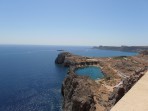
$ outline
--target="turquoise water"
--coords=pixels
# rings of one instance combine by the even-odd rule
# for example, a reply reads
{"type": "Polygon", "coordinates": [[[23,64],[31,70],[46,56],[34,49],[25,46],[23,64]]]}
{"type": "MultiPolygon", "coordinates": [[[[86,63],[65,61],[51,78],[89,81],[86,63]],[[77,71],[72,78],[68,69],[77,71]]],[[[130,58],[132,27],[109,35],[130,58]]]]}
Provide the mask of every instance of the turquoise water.
{"type": "Polygon", "coordinates": [[[93,66],[88,66],[90,67],[80,68],[75,71],[76,74],[81,75],[89,76],[90,78],[94,80],[103,78],[104,76],[100,69],[100,68],[93,66]]]}
{"type": "Polygon", "coordinates": [[[91,49],[91,47],[83,47],[61,46],[33,46],[13,45],[0,45],[0,111],[61,111],[62,103],[61,86],[64,79],[67,75],[67,69],[61,66],[62,65],[57,65],[55,64],[55,60],[57,56],[60,52],[56,51],[61,49],[72,53],[84,56],[99,57],[109,56],[130,55],[135,55],[135,53],[122,52],[118,51],[107,51],[103,50],[91,49]]]}

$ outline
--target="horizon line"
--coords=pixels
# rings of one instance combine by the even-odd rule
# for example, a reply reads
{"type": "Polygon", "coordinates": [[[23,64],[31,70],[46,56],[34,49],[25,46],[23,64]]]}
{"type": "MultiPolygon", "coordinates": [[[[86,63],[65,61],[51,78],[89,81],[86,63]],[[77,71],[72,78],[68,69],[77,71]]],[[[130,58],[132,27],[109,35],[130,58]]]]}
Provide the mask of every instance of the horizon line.
{"type": "Polygon", "coordinates": [[[11,46],[15,45],[13,46],[17,45],[20,46],[18,45],[27,46],[80,46],[93,47],[105,46],[114,47],[119,47],[126,46],[124,47],[128,46],[126,47],[139,46],[148,46],[148,45],[68,45],[64,44],[66,45],[60,44],[56,45],[58,44],[0,44],[1,45],[13,45],[11,46]]]}

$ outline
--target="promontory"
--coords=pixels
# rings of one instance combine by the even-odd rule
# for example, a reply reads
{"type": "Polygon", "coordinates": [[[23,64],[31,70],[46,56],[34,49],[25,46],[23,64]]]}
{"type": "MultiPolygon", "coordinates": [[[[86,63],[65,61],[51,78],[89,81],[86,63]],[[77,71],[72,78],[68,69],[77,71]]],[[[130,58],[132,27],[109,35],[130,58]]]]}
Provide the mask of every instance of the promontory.
{"type": "Polygon", "coordinates": [[[55,61],[56,64],[60,64],[64,66],[65,67],[69,67],[68,74],[66,78],[64,80],[62,84],[61,92],[63,96],[64,100],[63,101],[63,111],[109,111],[129,90],[145,73],[148,69],[148,51],[144,51],[134,56],[129,56],[107,57],[87,57],[75,55],[68,52],[63,52],[59,54],[55,61]],[[95,66],[101,69],[102,73],[104,74],[104,78],[98,80],[94,80],[86,76],[81,76],[75,73],[76,69],[84,67],[88,67],[89,66],[95,66]]]}

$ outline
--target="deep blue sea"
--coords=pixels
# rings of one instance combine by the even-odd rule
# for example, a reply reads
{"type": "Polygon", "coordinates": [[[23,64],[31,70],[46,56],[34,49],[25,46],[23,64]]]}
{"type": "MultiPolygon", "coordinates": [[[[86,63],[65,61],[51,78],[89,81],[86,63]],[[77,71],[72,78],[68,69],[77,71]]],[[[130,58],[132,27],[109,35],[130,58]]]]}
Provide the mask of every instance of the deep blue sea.
{"type": "Polygon", "coordinates": [[[64,78],[67,74],[66,73],[67,69],[62,67],[61,65],[56,65],[54,62],[59,52],[56,50],[62,49],[66,51],[72,52],[72,53],[84,56],[99,57],[111,56],[128,55],[135,55],[135,53],[122,52],[116,51],[107,51],[103,50],[91,49],[91,47],[83,47],[61,46],[38,46],[10,45],[0,45],[0,111],[59,111],[61,110],[62,100],[63,100],[61,94],[61,85],[64,78]]]}

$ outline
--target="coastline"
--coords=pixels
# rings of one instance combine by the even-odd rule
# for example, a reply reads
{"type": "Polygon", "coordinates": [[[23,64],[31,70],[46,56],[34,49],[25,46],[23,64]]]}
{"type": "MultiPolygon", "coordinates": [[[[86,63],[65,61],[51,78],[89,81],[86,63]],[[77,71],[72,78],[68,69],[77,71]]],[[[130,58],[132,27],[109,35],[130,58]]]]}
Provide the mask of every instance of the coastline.
{"type": "Polygon", "coordinates": [[[72,111],[77,111],[85,109],[85,111],[107,111],[111,109],[130,89],[144,74],[145,70],[146,72],[148,68],[148,62],[146,61],[148,57],[147,55],[143,55],[129,56],[109,57],[98,58],[92,57],[87,57],[75,55],[74,55],[70,53],[67,52],[59,54],[55,62],[58,64],[62,64],[64,66],[69,67],[68,75],[63,82],[62,87],[62,94],[64,98],[63,109],[65,111],[71,110],[72,111]],[[99,67],[105,76],[103,79],[94,81],[89,78],[84,76],[80,76],[75,74],[75,69],[77,68],[86,67],[89,66],[95,66],[99,67]],[[86,109],[86,103],[89,108],[87,107],[86,109]],[[87,94],[83,93],[87,91],[87,94]]]}
{"type": "Polygon", "coordinates": [[[117,51],[130,52],[134,52],[138,53],[145,50],[148,50],[148,46],[94,46],[93,49],[107,50],[117,51]]]}

